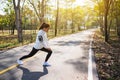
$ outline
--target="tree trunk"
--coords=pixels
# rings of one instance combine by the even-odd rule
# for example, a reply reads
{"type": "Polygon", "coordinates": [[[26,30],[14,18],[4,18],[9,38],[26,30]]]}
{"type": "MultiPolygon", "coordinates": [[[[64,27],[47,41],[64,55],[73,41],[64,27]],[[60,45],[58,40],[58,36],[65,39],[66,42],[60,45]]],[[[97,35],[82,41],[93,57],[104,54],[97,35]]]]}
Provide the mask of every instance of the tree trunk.
{"type": "Polygon", "coordinates": [[[102,33],[103,36],[104,34],[104,26],[103,21],[104,23],[103,19],[104,17],[101,10],[103,10],[100,8],[102,8],[99,2],[99,0],[97,3],[99,7],[99,12],[98,13],[99,17],[98,20],[100,28],[100,30],[102,33]]]}
{"type": "Polygon", "coordinates": [[[14,8],[16,17],[15,15],[15,22],[17,30],[18,37],[18,41],[21,42],[23,42],[22,31],[21,16],[20,15],[20,0],[18,0],[18,2],[17,6],[15,0],[13,0],[14,8]]]}
{"type": "Polygon", "coordinates": [[[78,31],[82,30],[80,28],[80,24],[78,24],[78,31]]]}
{"type": "Polygon", "coordinates": [[[101,16],[99,20],[100,28],[101,33],[102,31],[102,35],[104,35],[104,30],[103,19],[105,17],[101,16]]]}
{"type": "Polygon", "coordinates": [[[116,29],[118,37],[120,38],[120,25],[117,15],[116,17],[116,29]]]}
{"type": "Polygon", "coordinates": [[[105,42],[108,42],[108,22],[107,18],[108,14],[112,1],[113,0],[104,0],[104,8],[105,6],[104,10],[105,8],[104,21],[105,33],[104,32],[105,36],[105,42]]]}
{"type": "Polygon", "coordinates": [[[72,33],[76,32],[74,30],[73,18],[74,14],[73,16],[73,8],[71,12],[72,16],[71,14],[72,18],[72,22],[71,27],[72,25],[71,29],[72,27],[72,33]]]}
{"type": "Polygon", "coordinates": [[[118,3],[116,0],[116,17],[115,15],[116,19],[116,29],[117,35],[119,38],[120,40],[120,29],[119,16],[118,15],[120,12],[118,9],[117,11],[118,7],[117,9],[118,3]]]}
{"type": "Polygon", "coordinates": [[[12,26],[12,29],[11,34],[14,35],[15,25],[15,21],[12,26]]]}
{"type": "Polygon", "coordinates": [[[45,8],[44,10],[45,6],[45,0],[42,0],[41,9],[41,25],[44,21],[44,16],[45,8]]]}
{"type": "Polygon", "coordinates": [[[67,22],[68,18],[67,20],[68,16],[67,17],[68,13],[68,9],[67,11],[68,6],[68,2],[66,0],[66,4],[65,2],[66,6],[66,8],[65,15],[66,16],[65,20],[65,24],[63,28],[64,32],[65,35],[67,31],[67,22]]]}
{"type": "Polygon", "coordinates": [[[59,8],[59,0],[57,0],[57,12],[55,25],[55,36],[57,36],[57,32],[58,20],[59,8]]]}
{"type": "Polygon", "coordinates": [[[105,30],[105,42],[108,42],[108,33],[107,28],[108,30],[107,25],[107,12],[105,12],[105,17],[104,15],[105,20],[104,22],[105,30]]]}

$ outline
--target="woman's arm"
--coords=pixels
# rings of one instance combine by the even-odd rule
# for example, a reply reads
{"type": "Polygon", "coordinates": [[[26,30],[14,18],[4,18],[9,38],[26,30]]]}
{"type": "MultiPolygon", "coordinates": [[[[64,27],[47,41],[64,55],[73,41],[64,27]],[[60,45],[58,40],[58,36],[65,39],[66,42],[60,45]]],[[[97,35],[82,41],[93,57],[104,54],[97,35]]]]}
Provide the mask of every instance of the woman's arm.
{"type": "Polygon", "coordinates": [[[50,49],[48,42],[48,39],[46,33],[42,36],[43,38],[43,46],[48,49],[50,49]]]}

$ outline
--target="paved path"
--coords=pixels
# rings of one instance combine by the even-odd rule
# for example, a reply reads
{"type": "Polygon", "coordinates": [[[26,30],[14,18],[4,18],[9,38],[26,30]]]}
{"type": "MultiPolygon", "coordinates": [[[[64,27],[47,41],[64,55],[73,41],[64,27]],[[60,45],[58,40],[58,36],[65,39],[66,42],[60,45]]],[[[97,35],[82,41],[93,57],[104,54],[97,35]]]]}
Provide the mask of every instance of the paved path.
{"type": "MultiPolygon", "coordinates": [[[[49,42],[51,47],[53,51],[53,53],[50,59],[49,58],[49,63],[53,66],[47,67],[43,67],[42,64],[44,61],[46,54],[46,53],[40,51],[33,57],[24,62],[24,65],[20,66],[17,66],[16,61],[19,58],[24,55],[29,53],[32,48],[33,44],[31,44],[20,47],[15,48],[7,51],[3,53],[0,53],[0,69],[1,71],[0,80],[88,80],[88,73],[89,55],[90,41],[92,37],[93,31],[94,30],[87,30],[85,31],[84,31],[70,35],[65,36],[51,39],[49,42]],[[6,71],[3,71],[4,70],[6,71]]],[[[95,72],[95,68],[93,68],[93,77],[97,75],[95,72]]],[[[97,80],[97,78],[94,78],[93,80],[97,80]]],[[[89,79],[90,80],[92,80],[93,79],[89,79]]]]}

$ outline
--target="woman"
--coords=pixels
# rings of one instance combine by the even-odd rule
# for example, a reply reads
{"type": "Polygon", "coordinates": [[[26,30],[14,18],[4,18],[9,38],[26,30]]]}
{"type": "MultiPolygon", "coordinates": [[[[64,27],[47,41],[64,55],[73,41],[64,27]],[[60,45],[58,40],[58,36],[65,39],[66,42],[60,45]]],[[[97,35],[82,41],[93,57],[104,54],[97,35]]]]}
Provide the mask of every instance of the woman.
{"type": "Polygon", "coordinates": [[[47,34],[46,34],[48,31],[50,27],[49,24],[43,23],[41,26],[36,38],[36,41],[31,52],[29,54],[22,57],[18,60],[17,61],[18,64],[23,64],[22,60],[33,56],[34,55],[40,50],[48,53],[47,55],[44,63],[43,66],[49,66],[49,64],[47,62],[50,57],[52,53],[52,51],[48,44],[47,34]]]}

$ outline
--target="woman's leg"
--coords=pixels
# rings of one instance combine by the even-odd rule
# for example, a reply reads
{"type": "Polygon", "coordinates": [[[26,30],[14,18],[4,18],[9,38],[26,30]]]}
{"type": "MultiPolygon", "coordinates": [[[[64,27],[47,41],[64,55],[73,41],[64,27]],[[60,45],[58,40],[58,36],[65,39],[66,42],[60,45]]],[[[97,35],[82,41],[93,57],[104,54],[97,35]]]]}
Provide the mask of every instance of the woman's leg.
{"type": "Polygon", "coordinates": [[[47,62],[50,57],[52,53],[52,51],[45,48],[44,48],[40,49],[40,50],[48,53],[46,57],[45,62],[47,62]]]}
{"type": "Polygon", "coordinates": [[[33,47],[32,51],[27,55],[24,56],[19,59],[20,60],[31,57],[37,53],[38,51],[38,49],[36,49],[33,47]]]}

